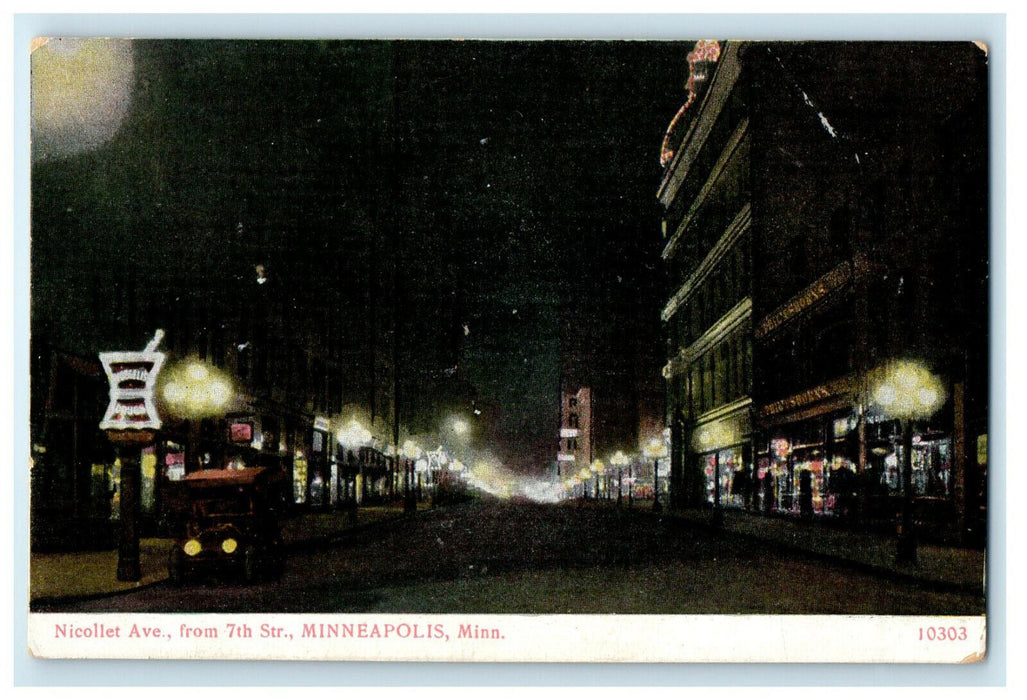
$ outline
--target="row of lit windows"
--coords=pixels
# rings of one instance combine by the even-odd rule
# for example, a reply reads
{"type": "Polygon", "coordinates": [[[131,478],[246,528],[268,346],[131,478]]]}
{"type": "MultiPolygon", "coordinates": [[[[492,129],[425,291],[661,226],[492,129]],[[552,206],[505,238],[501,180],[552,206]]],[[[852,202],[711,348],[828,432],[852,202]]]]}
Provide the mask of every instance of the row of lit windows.
{"type": "Polygon", "coordinates": [[[694,361],[674,380],[677,405],[686,416],[695,417],[713,409],[751,395],[752,387],[752,348],[751,335],[746,326],[723,340],[694,361]]]}
{"type": "Polygon", "coordinates": [[[741,237],[707,277],[703,281],[699,289],[695,290],[687,302],[678,309],[670,321],[669,336],[671,355],[676,354],[678,349],[689,346],[697,340],[715,323],[749,294],[750,265],[749,260],[749,235],[741,237]]]}

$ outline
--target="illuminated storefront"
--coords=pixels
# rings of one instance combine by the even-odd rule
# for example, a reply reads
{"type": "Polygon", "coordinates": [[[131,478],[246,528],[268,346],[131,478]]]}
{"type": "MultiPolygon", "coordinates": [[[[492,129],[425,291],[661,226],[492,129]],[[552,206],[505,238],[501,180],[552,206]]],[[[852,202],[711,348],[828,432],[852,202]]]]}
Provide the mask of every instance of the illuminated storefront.
{"type": "Polygon", "coordinates": [[[705,498],[707,503],[714,504],[718,498],[716,477],[719,481],[719,502],[721,506],[742,508],[745,504],[746,487],[749,477],[743,457],[742,447],[735,447],[700,456],[705,482],[705,498]]]}
{"type": "MultiPolygon", "coordinates": [[[[914,496],[920,498],[950,498],[953,494],[953,441],[950,435],[935,429],[919,431],[914,431],[911,458],[912,468],[911,483],[914,496]]],[[[901,429],[897,421],[885,421],[868,426],[868,437],[867,472],[869,488],[873,494],[895,496],[902,493],[902,466],[904,459],[901,437],[901,429]]]]}
{"type": "MultiPolygon", "coordinates": [[[[755,504],[760,512],[800,516],[855,516],[859,498],[866,497],[884,513],[888,510],[886,501],[902,496],[902,458],[900,422],[868,414],[864,434],[865,473],[860,474],[860,451],[859,423],[855,409],[812,417],[800,422],[771,427],[758,448],[755,477],[755,504]]],[[[914,432],[912,459],[913,496],[919,499],[951,500],[953,496],[953,437],[936,426],[923,425],[914,432]]]]}
{"type": "Polygon", "coordinates": [[[715,418],[699,424],[693,435],[693,445],[695,450],[698,470],[702,476],[704,502],[715,507],[743,508],[747,506],[750,493],[752,463],[751,462],[749,402],[744,401],[726,411],[718,411],[715,418]]]}
{"type": "Polygon", "coordinates": [[[771,427],[766,434],[770,436],[759,445],[755,482],[757,507],[761,512],[786,514],[805,517],[851,514],[855,506],[858,484],[859,449],[857,423],[851,409],[823,413],[799,422],[771,427]]]}

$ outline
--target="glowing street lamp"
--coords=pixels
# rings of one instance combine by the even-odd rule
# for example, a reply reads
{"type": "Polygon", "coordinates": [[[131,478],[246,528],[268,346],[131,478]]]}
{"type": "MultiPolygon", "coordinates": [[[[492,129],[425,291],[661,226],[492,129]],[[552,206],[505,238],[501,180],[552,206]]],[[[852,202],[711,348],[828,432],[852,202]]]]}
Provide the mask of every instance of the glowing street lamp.
{"type": "Polygon", "coordinates": [[[372,439],[371,432],[367,429],[354,417],[348,424],[340,428],[336,436],[338,442],[346,448],[361,447],[370,444],[372,439]]]}
{"type": "Polygon", "coordinates": [[[234,389],[228,375],[217,368],[194,359],[182,362],[169,368],[165,375],[160,394],[164,403],[171,414],[190,421],[190,433],[187,444],[188,463],[192,462],[199,444],[199,420],[223,416],[234,399],[234,389]]]}
{"type": "Polygon", "coordinates": [[[668,453],[666,442],[662,437],[653,437],[645,446],[643,450],[645,455],[654,461],[653,482],[654,501],[653,502],[653,510],[657,512],[662,511],[662,505],[659,500],[659,460],[666,457],[668,453]]]}
{"type": "Polygon", "coordinates": [[[873,393],[874,401],[890,416],[900,420],[902,427],[902,448],[903,454],[902,477],[903,505],[897,543],[897,561],[904,563],[914,563],[916,559],[916,541],[912,526],[912,433],[913,421],[930,418],[943,403],[944,389],[940,380],[922,365],[912,361],[899,360],[885,367],[873,393]]]}
{"type": "Polygon", "coordinates": [[[606,467],[602,460],[595,460],[591,466],[591,471],[595,473],[596,483],[596,491],[595,493],[597,501],[600,496],[600,481],[605,475],[606,471],[606,467]]]}
{"type": "Polygon", "coordinates": [[[234,391],[230,380],[227,375],[216,368],[196,360],[190,360],[172,367],[167,372],[161,395],[170,411],[181,418],[198,419],[223,415],[234,396],[234,391]]]}
{"type": "Polygon", "coordinates": [[[610,459],[611,464],[617,467],[618,471],[618,493],[617,500],[618,506],[622,503],[623,468],[630,463],[630,458],[621,451],[617,451],[610,459]]]}

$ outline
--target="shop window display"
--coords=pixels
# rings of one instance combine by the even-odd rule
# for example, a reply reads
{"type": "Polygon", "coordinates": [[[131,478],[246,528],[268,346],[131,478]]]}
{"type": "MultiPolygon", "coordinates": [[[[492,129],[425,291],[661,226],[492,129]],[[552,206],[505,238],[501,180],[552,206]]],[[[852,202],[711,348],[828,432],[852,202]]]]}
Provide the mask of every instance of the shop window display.
{"type": "MultiPolygon", "coordinates": [[[[917,497],[945,498],[951,496],[951,474],[952,446],[950,438],[930,439],[914,436],[912,459],[912,478],[913,495],[917,497]]],[[[893,451],[884,456],[884,468],[880,478],[881,484],[889,493],[896,495],[901,493],[902,485],[901,466],[903,462],[902,447],[895,443],[893,451]]]]}
{"type": "Polygon", "coordinates": [[[745,471],[740,450],[729,449],[703,456],[706,501],[711,504],[715,503],[716,493],[716,485],[714,477],[715,472],[719,480],[720,490],[720,506],[743,508],[745,504],[746,487],[748,476],[745,471]]]}

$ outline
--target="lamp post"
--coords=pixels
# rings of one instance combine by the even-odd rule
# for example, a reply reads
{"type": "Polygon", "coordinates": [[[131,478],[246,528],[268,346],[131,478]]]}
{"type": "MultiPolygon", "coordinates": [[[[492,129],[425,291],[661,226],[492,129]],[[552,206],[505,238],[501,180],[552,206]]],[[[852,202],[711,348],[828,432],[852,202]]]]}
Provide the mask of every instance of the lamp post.
{"type": "Polygon", "coordinates": [[[610,459],[611,464],[617,467],[618,471],[618,490],[617,503],[619,507],[622,502],[623,494],[622,496],[623,469],[630,461],[628,457],[621,451],[617,451],[610,459]]]}
{"type": "Polygon", "coordinates": [[[200,436],[197,428],[200,420],[223,416],[234,395],[232,384],[227,375],[220,370],[201,361],[193,359],[184,361],[169,368],[166,377],[163,381],[161,394],[164,404],[172,415],[190,422],[190,428],[187,447],[187,455],[192,459],[187,459],[186,470],[196,465],[188,463],[195,459],[200,436]]]}
{"type": "Polygon", "coordinates": [[[661,512],[663,508],[659,500],[659,460],[667,456],[667,448],[664,438],[653,438],[644,446],[644,452],[646,456],[652,459],[654,463],[653,480],[653,512],[661,512]]]}
{"type": "MultiPolygon", "coordinates": [[[[355,454],[359,457],[361,448],[371,444],[373,439],[371,432],[367,429],[354,417],[337,432],[336,439],[342,447],[346,465],[344,478],[346,482],[346,493],[347,507],[352,507],[351,514],[355,517],[356,511],[358,487],[357,480],[353,474],[353,464],[350,456],[355,454]],[[352,478],[353,486],[352,503],[349,503],[349,484],[352,478]]],[[[363,460],[360,460],[359,470],[362,476],[364,471],[363,460]]],[[[360,480],[360,488],[363,483],[363,475],[360,480]]]]}
{"type": "Polygon", "coordinates": [[[602,460],[596,460],[591,466],[591,470],[595,474],[596,484],[595,492],[596,500],[599,500],[600,496],[600,481],[604,476],[606,472],[606,467],[602,460]]]}
{"type": "Polygon", "coordinates": [[[896,361],[885,367],[874,391],[874,400],[890,416],[900,420],[902,431],[902,508],[897,540],[896,562],[907,564],[916,563],[916,542],[912,519],[913,502],[912,483],[912,469],[913,421],[930,418],[940,406],[945,395],[940,380],[927,369],[915,361],[896,361]]]}

